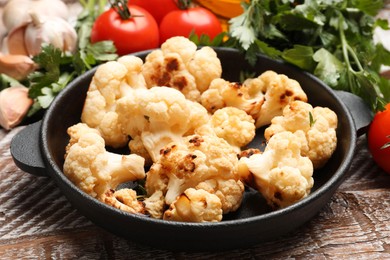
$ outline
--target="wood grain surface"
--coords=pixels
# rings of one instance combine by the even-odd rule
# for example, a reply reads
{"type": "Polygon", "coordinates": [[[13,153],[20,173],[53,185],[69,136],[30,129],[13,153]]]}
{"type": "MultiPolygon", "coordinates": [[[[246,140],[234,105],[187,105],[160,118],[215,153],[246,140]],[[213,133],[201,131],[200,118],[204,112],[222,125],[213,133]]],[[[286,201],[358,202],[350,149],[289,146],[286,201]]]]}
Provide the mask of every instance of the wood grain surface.
{"type": "Polygon", "coordinates": [[[366,140],[364,136],[359,138],[355,157],[345,180],[329,202],[312,220],[302,227],[283,237],[247,248],[220,252],[174,252],[156,248],[151,245],[143,245],[118,237],[103,230],[78,213],[69,203],[50,178],[32,176],[18,169],[11,157],[9,148],[12,137],[24,127],[19,127],[9,132],[0,131],[0,259],[390,259],[390,176],[377,167],[371,158],[366,148],[366,140]]]}

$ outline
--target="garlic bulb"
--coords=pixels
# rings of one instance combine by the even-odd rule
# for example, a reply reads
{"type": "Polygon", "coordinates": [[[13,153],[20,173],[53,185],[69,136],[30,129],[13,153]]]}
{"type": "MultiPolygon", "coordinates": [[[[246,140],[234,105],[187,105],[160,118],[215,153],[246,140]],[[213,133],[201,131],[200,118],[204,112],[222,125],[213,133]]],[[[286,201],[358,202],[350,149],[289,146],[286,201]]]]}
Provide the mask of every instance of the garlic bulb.
{"type": "Polygon", "coordinates": [[[69,11],[67,5],[63,1],[59,0],[9,0],[5,6],[2,18],[7,31],[10,31],[15,28],[20,26],[25,23],[31,21],[30,12],[39,13],[37,14],[48,16],[60,17],[64,19],[67,19],[69,15],[69,11]]]}
{"type": "Polygon", "coordinates": [[[16,85],[18,86],[13,86],[5,89],[0,92],[0,124],[4,129],[9,130],[19,124],[27,113],[29,109],[33,102],[28,96],[28,89],[21,85],[16,85]]]}
{"type": "Polygon", "coordinates": [[[72,52],[76,49],[77,37],[77,33],[73,27],[65,20],[61,18],[48,16],[44,17],[40,17],[36,14],[32,13],[32,22],[28,24],[25,30],[25,36],[24,40],[26,49],[28,54],[32,56],[36,55],[40,53],[42,44],[45,43],[51,44],[55,47],[64,51],[72,52]]]}
{"type": "Polygon", "coordinates": [[[47,16],[40,16],[35,13],[31,13],[31,21],[11,31],[5,40],[5,44],[3,44],[3,52],[16,55],[16,54],[29,56],[33,56],[39,54],[43,43],[51,44],[55,47],[65,51],[73,52],[76,48],[77,40],[77,31],[67,21],[59,17],[47,16]]]}

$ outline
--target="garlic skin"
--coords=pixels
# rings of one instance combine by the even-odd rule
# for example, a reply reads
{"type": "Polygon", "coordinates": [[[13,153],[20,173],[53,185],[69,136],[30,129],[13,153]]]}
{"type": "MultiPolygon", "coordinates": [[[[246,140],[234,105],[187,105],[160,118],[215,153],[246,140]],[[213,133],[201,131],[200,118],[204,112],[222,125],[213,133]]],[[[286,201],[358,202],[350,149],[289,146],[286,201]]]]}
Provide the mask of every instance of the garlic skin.
{"type": "Polygon", "coordinates": [[[28,97],[28,90],[25,86],[21,85],[17,85],[5,89],[0,92],[0,124],[5,130],[9,130],[20,124],[26,114],[33,103],[33,100],[28,97]]]}
{"type": "Polygon", "coordinates": [[[41,15],[49,16],[60,17],[66,20],[69,16],[69,12],[68,7],[63,1],[59,0],[9,0],[4,8],[2,19],[7,31],[10,31],[26,23],[31,21],[30,12],[38,13],[41,15]]]}
{"type": "Polygon", "coordinates": [[[26,78],[33,71],[37,68],[37,64],[35,64],[33,60],[27,56],[23,55],[4,55],[0,54],[0,74],[4,74],[17,80],[22,80],[26,78]]]}
{"type": "Polygon", "coordinates": [[[24,40],[27,53],[31,56],[35,56],[41,52],[41,47],[43,43],[51,44],[55,47],[64,51],[72,52],[76,49],[77,39],[77,33],[75,30],[68,22],[61,18],[48,16],[44,17],[40,17],[36,14],[30,14],[33,18],[31,23],[28,24],[25,30],[24,40]]]}

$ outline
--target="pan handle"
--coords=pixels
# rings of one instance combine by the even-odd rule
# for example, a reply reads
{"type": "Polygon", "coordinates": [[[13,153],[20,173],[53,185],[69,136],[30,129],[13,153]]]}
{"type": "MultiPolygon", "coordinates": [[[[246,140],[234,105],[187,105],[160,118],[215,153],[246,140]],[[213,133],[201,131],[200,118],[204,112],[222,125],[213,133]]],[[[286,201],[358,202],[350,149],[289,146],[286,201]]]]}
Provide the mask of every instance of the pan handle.
{"type": "Polygon", "coordinates": [[[41,176],[48,176],[46,171],[44,162],[41,155],[40,148],[40,139],[41,121],[39,121],[34,123],[27,126],[16,135],[11,141],[10,149],[11,155],[17,167],[26,172],[34,175],[41,176]]]}
{"type": "Polygon", "coordinates": [[[372,120],[373,116],[372,112],[367,105],[361,98],[356,95],[349,92],[337,90],[336,89],[335,93],[341,100],[345,104],[351,115],[354,121],[356,130],[358,136],[365,134],[372,120]]]}

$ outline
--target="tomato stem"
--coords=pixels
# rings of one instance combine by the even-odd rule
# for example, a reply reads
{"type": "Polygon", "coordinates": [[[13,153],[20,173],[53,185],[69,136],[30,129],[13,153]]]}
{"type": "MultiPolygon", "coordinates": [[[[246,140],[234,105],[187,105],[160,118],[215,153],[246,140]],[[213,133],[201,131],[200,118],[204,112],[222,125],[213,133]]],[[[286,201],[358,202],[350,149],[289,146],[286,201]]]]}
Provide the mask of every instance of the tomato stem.
{"type": "Polygon", "coordinates": [[[109,2],[111,6],[118,14],[121,18],[123,20],[127,20],[136,16],[132,16],[128,7],[128,0],[109,0],[109,2]]]}
{"type": "Polygon", "coordinates": [[[191,3],[191,0],[175,0],[176,5],[177,5],[180,10],[185,10],[189,8],[191,3]]]}

